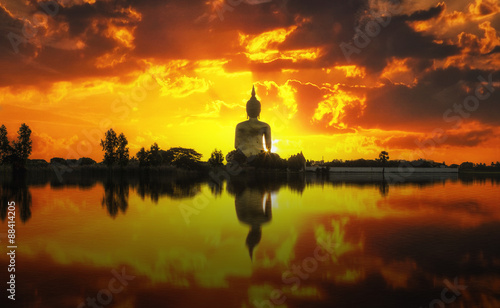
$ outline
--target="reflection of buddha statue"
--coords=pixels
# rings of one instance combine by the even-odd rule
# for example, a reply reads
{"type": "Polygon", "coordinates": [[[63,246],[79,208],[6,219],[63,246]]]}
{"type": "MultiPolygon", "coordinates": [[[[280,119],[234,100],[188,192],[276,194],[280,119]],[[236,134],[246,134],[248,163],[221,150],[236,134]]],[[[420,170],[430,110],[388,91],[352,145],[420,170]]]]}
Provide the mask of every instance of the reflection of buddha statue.
{"type": "Polygon", "coordinates": [[[258,120],[261,110],[261,105],[255,96],[255,88],[252,89],[252,96],[245,106],[249,120],[240,123],[236,126],[235,143],[235,148],[241,151],[247,157],[258,154],[266,150],[270,152],[272,146],[270,126],[266,123],[258,120]],[[263,135],[265,139],[265,146],[263,140],[263,135]]]}
{"type": "Polygon", "coordinates": [[[237,216],[240,221],[241,222],[250,226],[250,230],[247,237],[246,242],[251,259],[253,256],[253,251],[261,239],[261,225],[271,221],[272,215],[271,205],[272,205],[270,192],[266,192],[256,189],[248,188],[236,195],[235,204],[237,216]]]}

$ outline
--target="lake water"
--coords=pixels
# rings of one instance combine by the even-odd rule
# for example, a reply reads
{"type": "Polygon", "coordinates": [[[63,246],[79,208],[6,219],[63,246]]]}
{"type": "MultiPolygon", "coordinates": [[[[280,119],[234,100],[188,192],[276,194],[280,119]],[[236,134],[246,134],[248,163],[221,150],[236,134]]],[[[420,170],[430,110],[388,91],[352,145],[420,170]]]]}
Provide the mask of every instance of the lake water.
{"type": "Polygon", "coordinates": [[[263,307],[500,307],[500,180],[494,177],[420,176],[409,177],[399,183],[387,183],[378,175],[329,175],[309,174],[305,176],[246,176],[222,183],[182,178],[80,178],[62,183],[52,180],[29,179],[22,182],[2,182],[0,275],[3,284],[0,307],[263,307]],[[7,299],[7,203],[16,199],[16,302],[7,299]]]}

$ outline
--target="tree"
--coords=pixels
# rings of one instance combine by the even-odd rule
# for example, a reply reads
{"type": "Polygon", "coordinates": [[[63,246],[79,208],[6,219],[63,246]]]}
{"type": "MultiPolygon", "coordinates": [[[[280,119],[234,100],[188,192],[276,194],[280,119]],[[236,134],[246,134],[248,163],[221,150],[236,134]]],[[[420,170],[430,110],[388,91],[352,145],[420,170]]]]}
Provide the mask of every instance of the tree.
{"type": "Polygon", "coordinates": [[[247,159],[247,158],[243,153],[242,151],[238,149],[239,150],[233,150],[229,152],[226,156],[226,160],[228,164],[236,164],[241,165],[245,163],[247,159]]]}
{"type": "Polygon", "coordinates": [[[378,161],[380,161],[384,166],[385,164],[389,159],[389,155],[388,152],[384,151],[383,151],[381,152],[380,152],[378,161]]]}
{"type": "Polygon", "coordinates": [[[128,164],[129,160],[129,148],[127,147],[128,143],[127,139],[123,133],[122,133],[118,136],[117,143],[117,161],[120,166],[125,166],[128,164]]]}
{"type": "Polygon", "coordinates": [[[31,134],[32,132],[28,125],[27,126],[24,122],[20,127],[18,131],[18,136],[17,140],[13,142],[14,156],[15,154],[16,160],[15,158],[18,167],[25,167],[28,159],[32,151],[32,145],[31,134]]]}
{"type": "Polygon", "coordinates": [[[109,129],[105,134],[105,139],[100,141],[100,145],[102,146],[102,150],[105,151],[104,155],[104,159],[103,161],[106,165],[110,166],[114,164],[117,160],[117,155],[118,139],[116,134],[114,130],[113,129],[109,129]]]}
{"type": "Polygon", "coordinates": [[[196,169],[199,167],[199,163],[202,156],[202,154],[198,153],[194,149],[190,149],[179,147],[174,148],[170,148],[165,155],[174,157],[171,164],[178,168],[191,169],[196,169]]]}
{"type": "Polygon", "coordinates": [[[13,150],[9,143],[8,137],[7,134],[7,130],[6,128],[3,124],[0,128],[0,164],[1,164],[5,161],[8,156],[12,154],[13,150]]]}
{"type": "Polygon", "coordinates": [[[136,156],[139,162],[139,166],[141,167],[148,166],[149,164],[149,151],[146,151],[144,147],[143,147],[137,152],[136,156]]]}
{"type": "Polygon", "coordinates": [[[153,166],[157,166],[161,164],[162,162],[162,157],[160,154],[160,149],[157,143],[156,142],[152,145],[151,146],[149,152],[149,163],[153,166]]]}
{"type": "Polygon", "coordinates": [[[306,164],[306,160],[302,152],[295,155],[293,155],[288,159],[287,164],[288,169],[295,171],[304,170],[306,164]]]}
{"type": "Polygon", "coordinates": [[[472,169],[474,166],[475,165],[471,162],[467,162],[469,161],[465,162],[464,162],[460,164],[460,169],[472,169]]]}
{"type": "Polygon", "coordinates": [[[174,159],[175,159],[174,154],[172,151],[168,151],[162,150],[160,148],[159,153],[160,155],[162,160],[162,164],[169,165],[171,165],[174,159]]]}
{"type": "Polygon", "coordinates": [[[133,164],[137,164],[139,162],[138,159],[134,156],[133,156],[129,159],[129,163],[133,164]]]}
{"type": "MultiPolygon", "coordinates": [[[[287,160],[282,158],[276,153],[262,152],[254,156],[251,156],[247,161],[248,165],[258,168],[267,169],[287,169],[287,160]]],[[[304,162],[305,164],[305,159],[304,162]]]]}
{"type": "Polygon", "coordinates": [[[385,167],[386,163],[389,159],[389,155],[387,151],[381,151],[379,155],[379,157],[378,162],[379,160],[382,164],[383,168],[382,172],[384,177],[385,173],[385,167]]]}
{"type": "Polygon", "coordinates": [[[83,157],[79,158],[76,164],[78,165],[85,166],[95,165],[96,163],[96,161],[90,158],[86,157],[83,157]]]}
{"type": "Polygon", "coordinates": [[[220,150],[214,149],[214,150],[211,154],[211,156],[208,161],[210,165],[214,166],[214,167],[223,165],[224,157],[224,156],[220,150]]]}

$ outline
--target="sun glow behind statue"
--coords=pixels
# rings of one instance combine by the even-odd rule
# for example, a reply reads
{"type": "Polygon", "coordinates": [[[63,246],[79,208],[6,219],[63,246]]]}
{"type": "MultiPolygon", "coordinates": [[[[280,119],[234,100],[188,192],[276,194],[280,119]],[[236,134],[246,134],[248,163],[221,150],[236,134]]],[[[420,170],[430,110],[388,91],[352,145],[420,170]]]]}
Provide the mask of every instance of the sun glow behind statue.
{"type": "Polygon", "coordinates": [[[279,150],[277,146],[276,147],[277,143],[281,140],[277,139],[273,139],[272,142],[272,152],[277,153],[279,150]]]}
{"type": "MultiPolygon", "coordinates": [[[[277,146],[276,146],[280,140],[278,139],[273,139],[272,141],[271,152],[268,148],[264,148],[264,151],[267,152],[277,153],[279,150],[277,146]]],[[[263,141],[264,146],[265,144],[265,136],[262,137],[263,141]]]]}

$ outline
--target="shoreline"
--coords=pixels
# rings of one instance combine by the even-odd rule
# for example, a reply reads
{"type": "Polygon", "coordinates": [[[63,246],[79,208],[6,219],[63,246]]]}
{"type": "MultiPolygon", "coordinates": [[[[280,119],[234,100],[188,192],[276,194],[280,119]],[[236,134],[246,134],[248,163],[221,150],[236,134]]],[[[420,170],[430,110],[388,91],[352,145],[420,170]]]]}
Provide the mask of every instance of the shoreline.
{"type": "Polygon", "coordinates": [[[319,167],[306,167],[306,172],[317,172],[340,173],[395,173],[399,174],[418,173],[427,173],[431,174],[438,173],[459,173],[459,168],[442,168],[414,167],[410,168],[406,167],[405,168],[393,167],[333,167],[319,167]]]}

